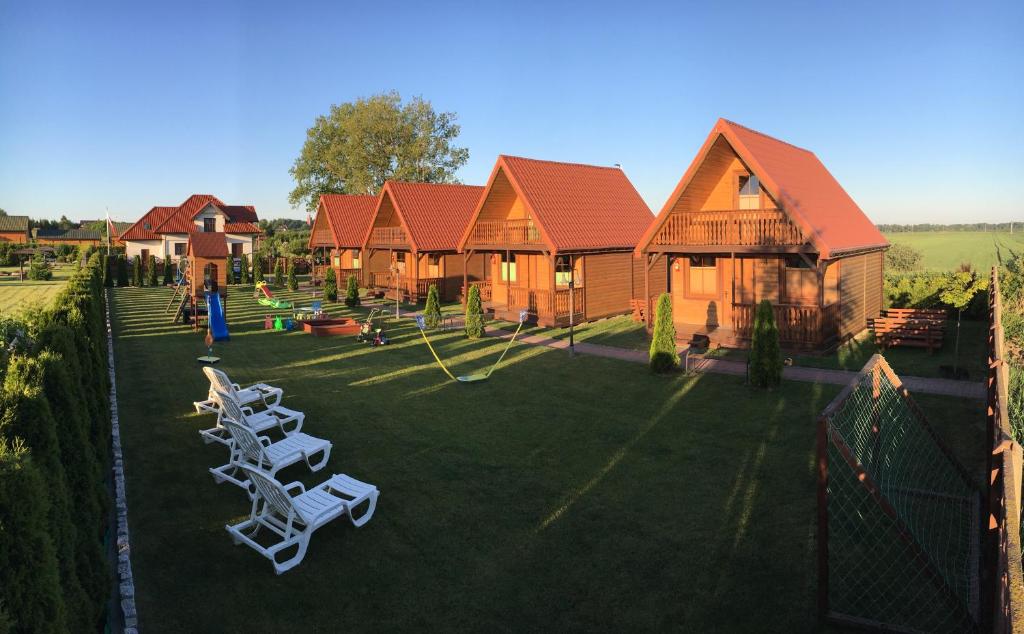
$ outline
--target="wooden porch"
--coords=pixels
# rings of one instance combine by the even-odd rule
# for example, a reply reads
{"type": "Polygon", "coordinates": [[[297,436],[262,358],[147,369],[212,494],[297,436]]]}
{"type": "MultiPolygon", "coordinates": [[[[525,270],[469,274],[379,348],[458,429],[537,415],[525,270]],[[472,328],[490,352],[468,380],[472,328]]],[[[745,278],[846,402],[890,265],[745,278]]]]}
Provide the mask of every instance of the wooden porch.
{"type": "Polygon", "coordinates": [[[439,293],[443,298],[445,294],[445,277],[414,277],[406,275],[397,275],[397,285],[394,273],[386,272],[368,272],[367,277],[367,288],[374,291],[382,291],[387,299],[398,299],[412,303],[417,303],[426,299],[431,285],[437,285],[439,293]]]}
{"type": "Polygon", "coordinates": [[[528,314],[528,320],[543,326],[568,326],[571,313],[575,323],[584,322],[586,313],[586,294],[583,286],[573,288],[571,297],[569,288],[559,288],[554,291],[517,286],[500,286],[495,288],[490,280],[471,282],[470,286],[480,287],[481,298],[485,311],[489,310],[494,313],[495,318],[518,321],[520,311],[525,309],[528,314]]]}
{"type": "Polygon", "coordinates": [[[513,219],[500,221],[479,220],[474,226],[467,244],[467,248],[490,250],[495,249],[504,250],[528,247],[543,248],[543,242],[539,230],[532,219],[513,219]]]}

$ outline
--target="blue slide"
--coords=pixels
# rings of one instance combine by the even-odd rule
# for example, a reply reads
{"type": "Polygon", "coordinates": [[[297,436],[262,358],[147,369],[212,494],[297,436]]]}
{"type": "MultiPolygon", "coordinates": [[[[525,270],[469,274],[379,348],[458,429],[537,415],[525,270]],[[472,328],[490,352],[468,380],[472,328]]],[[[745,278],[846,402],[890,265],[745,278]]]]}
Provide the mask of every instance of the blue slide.
{"type": "Polygon", "coordinates": [[[225,341],[229,340],[229,333],[226,325],[223,308],[218,293],[206,293],[205,297],[210,328],[214,341],[225,341]]]}

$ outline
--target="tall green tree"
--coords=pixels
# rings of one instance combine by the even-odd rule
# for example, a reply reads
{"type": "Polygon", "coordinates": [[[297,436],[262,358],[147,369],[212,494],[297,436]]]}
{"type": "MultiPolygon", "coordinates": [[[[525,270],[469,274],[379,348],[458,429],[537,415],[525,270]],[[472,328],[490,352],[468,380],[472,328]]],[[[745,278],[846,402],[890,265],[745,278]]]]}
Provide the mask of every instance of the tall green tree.
{"type": "Polygon", "coordinates": [[[324,298],[329,301],[336,302],[338,297],[338,290],[337,277],[333,267],[327,267],[324,278],[324,298]]]}
{"type": "Polygon", "coordinates": [[[258,256],[254,255],[253,260],[253,283],[265,282],[262,267],[262,258],[258,256]]]}
{"type": "Polygon", "coordinates": [[[483,312],[479,286],[477,285],[471,285],[469,289],[467,297],[465,322],[466,334],[468,338],[473,339],[484,337],[485,332],[485,318],[483,312]]]}
{"type": "Polygon", "coordinates": [[[155,255],[150,255],[147,265],[147,284],[152,287],[156,287],[159,281],[157,267],[157,261],[155,255]]]}
{"type": "Polygon", "coordinates": [[[249,284],[252,282],[250,273],[248,256],[245,254],[241,254],[241,262],[240,266],[241,270],[241,284],[249,284]]]}
{"type": "Polygon", "coordinates": [[[276,259],[274,270],[274,281],[276,286],[282,286],[284,283],[284,271],[281,259],[276,259]]]}
{"type": "Polygon", "coordinates": [[[295,261],[290,261],[288,265],[287,282],[287,288],[291,291],[296,291],[298,288],[298,284],[296,275],[295,270],[295,261]]]}
{"type": "Polygon", "coordinates": [[[142,265],[140,256],[137,255],[133,257],[132,274],[132,285],[136,287],[141,287],[143,284],[143,276],[142,265]]]}
{"type": "Polygon", "coordinates": [[[346,293],[345,302],[346,306],[352,308],[360,305],[361,301],[360,299],[358,281],[354,275],[349,275],[346,284],[346,293]]]}
{"type": "Polygon", "coordinates": [[[312,213],[316,211],[320,194],[328,193],[359,194],[376,194],[387,179],[443,183],[456,182],[455,172],[468,161],[469,150],[453,145],[460,132],[454,112],[436,112],[429,101],[416,96],[404,103],[397,92],[390,92],[331,106],[328,114],[319,116],[308,130],[305,144],[289,172],[297,184],[288,197],[293,206],[303,206],[312,213]]]}
{"type": "Polygon", "coordinates": [[[174,274],[174,266],[171,258],[169,255],[164,257],[163,264],[164,271],[163,278],[163,282],[164,286],[173,284],[175,279],[174,274]]]}
{"type": "Polygon", "coordinates": [[[442,317],[438,290],[436,284],[431,284],[428,290],[428,294],[424,311],[424,317],[426,325],[430,328],[437,328],[441,323],[442,317]]]}
{"type": "Polygon", "coordinates": [[[783,364],[780,347],[779,334],[771,303],[767,300],[762,300],[756,310],[752,336],[749,369],[750,380],[753,385],[760,387],[774,387],[781,383],[783,364]]]}
{"type": "Polygon", "coordinates": [[[227,255],[225,262],[225,278],[226,284],[234,284],[235,282],[234,271],[233,267],[234,263],[234,259],[231,255],[227,255]]]}
{"type": "Polygon", "coordinates": [[[103,274],[103,286],[108,288],[113,286],[113,276],[110,270],[111,262],[111,256],[104,254],[101,257],[101,263],[103,274]]]}
{"type": "Polygon", "coordinates": [[[123,254],[116,255],[117,261],[116,260],[117,272],[117,287],[127,287],[129,283],[128,269],[126,256],[123,254]]]}
{"type": "Polygon", "coordinates": [[[672,371],[678,367],[680,360],[676,347],[676,332],[673,319],[672,299],[670,293],[662,293],[658,299],[655,311],[654,328],[649,353],[649,365],[652,371],[661,373],[672,371]]]}

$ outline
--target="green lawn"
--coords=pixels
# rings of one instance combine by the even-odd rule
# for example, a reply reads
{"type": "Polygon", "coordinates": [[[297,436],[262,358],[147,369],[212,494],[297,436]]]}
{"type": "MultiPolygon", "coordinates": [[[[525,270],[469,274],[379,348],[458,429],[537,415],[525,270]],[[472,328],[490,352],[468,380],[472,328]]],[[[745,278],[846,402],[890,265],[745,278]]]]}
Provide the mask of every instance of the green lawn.
{"type": "MultiPolygon", "coordinates": [[[[16,314],[31,308],[40,308],[48,305],[53,296],[62,288],[74,270],[74,264],[62,264],[53,269],[53,279],[48,281],[19,280],[18,275],[19,267],[0,267],[0,272],[11,272],[12,276],[0,275],[0,314],[16,314]]],[[[27,263],[25,267],[26,273],[28,269],[27,263]]]]}
{"type": "Polygon", "coordinates": [[[1009,248],[1024,252],[1024,231],[1010,232],[954,231],[944,232],[899,232],[886,234],[886,238],[893,243],[903,243],[914,247],[924,253],[923,266],[929,270],[941,271],[956,270],[962,263],[970,262],[977,271],[987,271],[997,262],[996,247],[1001,249],[1005,258],[1009,248]]]}
{"type": "MultiPolygon", "coordinates": [[[[349,338],[322,338],[261,330],[265,308],[251,299],[251,288],[231,287],[227,304],[232,341],[214,346],[223,370],[242,383],[265,381],[285,388],[285,405],[307,412],[305,431],[334,441],[329,467],[315,475],[296,465],[279,473],[280,480],[315,483],[341,471],[376,484],[382,493],[375,518],[359,530],[340,520],[316,532],[304,563],[278,578],[267,561],[245,546],[233,547],[223,525],[243,518],[250,505],[241,490],[229,484],[215,485],[207,470],[226,461],[224,446],[203,445],[196,431],[212,424],[212,417],[194,415],[190,402],[205,395],[207,385],[194,358],[203,353],[202,335],[176,324],[164,312],[169,289],[113,289],[122,439],[125,446],[133,561],[141,627],[148,631],[419,630],[806,631],[815,629],[815,417],[839,388],[792,383],[772,392],[752,391],[735,378],[715,375],[656,377],[640,365],[521,345],[513,345],[505,363],[487,384],[464,385],[447,382],[409,320],[390,328],[394,344],[374,350],[349,338]]],[[[980,478],[983,412],[978,402],[930,397],[919,402],[980,478]]],[[[496,358],[505,342],[491,339],[469,343],[456,332],[432,336],[437,349],[458,374],[484,367],[496,358]]]]}

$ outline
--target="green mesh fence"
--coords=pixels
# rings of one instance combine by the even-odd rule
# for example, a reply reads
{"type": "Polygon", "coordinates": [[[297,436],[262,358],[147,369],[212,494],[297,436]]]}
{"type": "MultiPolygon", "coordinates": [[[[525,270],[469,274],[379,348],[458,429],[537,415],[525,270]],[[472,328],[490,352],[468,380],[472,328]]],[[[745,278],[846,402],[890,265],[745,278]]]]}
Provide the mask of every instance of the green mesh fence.
{"type": "Polygon", "coordinates": [[[822,578],[823,608],[829,618],[895,629],[932,632],[968,632],[978,629],[978,561],[980,545],[980,498],[968,475],[942,445],[881,357],[873,358],[853,386],[826,410],[821,422],[824,439],[825,494],[823,552],[827,559],[827,573],[822,578]]]}

